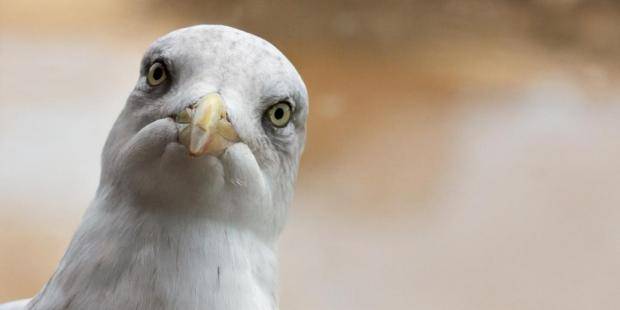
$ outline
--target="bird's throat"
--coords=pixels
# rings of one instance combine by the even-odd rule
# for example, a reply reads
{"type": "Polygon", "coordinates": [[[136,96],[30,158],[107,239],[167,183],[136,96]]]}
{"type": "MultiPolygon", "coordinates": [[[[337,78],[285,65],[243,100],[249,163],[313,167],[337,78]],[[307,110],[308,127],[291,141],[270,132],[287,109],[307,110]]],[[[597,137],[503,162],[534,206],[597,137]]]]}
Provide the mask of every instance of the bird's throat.
{"type": "Polygon", "coordinates": [[[98,205],[96,201],[85,216],[54,276],[34,300],[35,309],[82,309],[95,302],[106,309],[277,309],[276,291],[277,271],[277,259],[272,246],[262,241],[253,234],[207,218],[175,216],[146,211],[139,208],[98,205]]]}

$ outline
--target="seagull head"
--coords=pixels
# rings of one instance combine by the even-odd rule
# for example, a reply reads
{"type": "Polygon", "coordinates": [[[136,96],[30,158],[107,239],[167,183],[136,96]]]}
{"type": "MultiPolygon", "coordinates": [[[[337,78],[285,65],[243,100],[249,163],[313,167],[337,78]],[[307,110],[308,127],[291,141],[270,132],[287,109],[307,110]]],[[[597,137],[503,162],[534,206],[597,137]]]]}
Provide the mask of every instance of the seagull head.
{"type": "Polygon", "coordinates": [[[177,30],[158,39],[147,50],[141,63],[139,78],[109,136],[103,152],[101,185],[99,191],[110,196],[122,196],[124,203],[151,211],[174,215],[181,213],[202,216],[252,229],[269,236],[275,236],[282,227],[287,207],[291,200],[300,158],[304,147],[308,106],[308,96],[304,83],[295,68],[277,48],[257,36],[226,26],[202,25],[177,30]]]}

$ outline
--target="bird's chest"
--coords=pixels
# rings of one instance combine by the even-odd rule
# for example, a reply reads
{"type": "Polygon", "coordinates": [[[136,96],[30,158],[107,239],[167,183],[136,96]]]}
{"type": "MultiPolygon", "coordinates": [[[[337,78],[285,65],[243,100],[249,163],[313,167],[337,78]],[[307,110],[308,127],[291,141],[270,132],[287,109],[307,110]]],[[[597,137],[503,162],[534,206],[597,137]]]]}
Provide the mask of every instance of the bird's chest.
{"type": "Polygon", "coordinates": [[[97,248],[102,249],[99,253],[90,257],[71,261],[51,284],[56,291],[46,295],[53,299],[50,304],[65,309],[229,309],[246,309],[269,310],[278,308],[275,296],[277,259],[271,248],[256,240],[253,235],[225,226],[213,224],[199,227],[185,227],[181,229],[162,230],[136,234],[130,238],[122,238],[114,241],[99,239],[92,242],[101,242],[97,248]]]}
{"type": "Polygon", "coordinates": [[[201,231],[195,230],[188,236],[173,237],[169,240],[155,246],[146,246],[136,254],[135,264],[128,267],[127,280],[129,286],[138,286],[148,300],[142,308],[147,309],[266,309],[274,309],[277,302],[273,301],[275,283],[276,261],[272,250],[261,245],[253,236],[240,231],[212,224],[201,231]]]}
{"type": "Polygon", "coordinates": [[[156,309],[160,306],[164,309],[272,309],[276,309],[275,293],[276,261],[272,251],[250,241],[252,236],[244,236],[235,231],[221,231],[205,235],[201,238],[181,241],[177,244],[172,243],[168,248],[143,254],[150,257],[151,262],[131,267],[126,281],[139,286],[150,301],[146,303],[144,309],[156,309]]]}

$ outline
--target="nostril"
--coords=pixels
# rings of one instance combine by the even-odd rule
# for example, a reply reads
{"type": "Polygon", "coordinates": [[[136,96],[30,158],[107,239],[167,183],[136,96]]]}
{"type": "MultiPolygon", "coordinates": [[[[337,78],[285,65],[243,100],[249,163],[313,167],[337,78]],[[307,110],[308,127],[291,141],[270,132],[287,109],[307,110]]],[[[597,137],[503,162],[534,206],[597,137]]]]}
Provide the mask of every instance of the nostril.
{"type": "Polygon", "coordinates": [[[190,123],[191,121],[192,113],[190,108],[186,108],[175,116],[175,121],[179,123],[190,123]]]}

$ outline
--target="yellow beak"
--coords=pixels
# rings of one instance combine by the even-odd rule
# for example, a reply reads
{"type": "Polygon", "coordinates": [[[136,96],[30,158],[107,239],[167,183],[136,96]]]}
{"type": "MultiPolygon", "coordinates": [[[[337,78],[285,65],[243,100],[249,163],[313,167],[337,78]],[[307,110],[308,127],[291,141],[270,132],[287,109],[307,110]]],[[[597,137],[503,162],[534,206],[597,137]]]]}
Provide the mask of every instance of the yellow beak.
{"type": "Polygon", "coordinates": [[[195,156],[206,155],[220,155],[226,148],[240,140],[239,136],[228,119],[227,111],[221,96],[217,93],[210,93],[200,99],[194,104],[180,113],[176,118],[179,128],[179,142],[187,147],[191,155],[195,156]]]}

